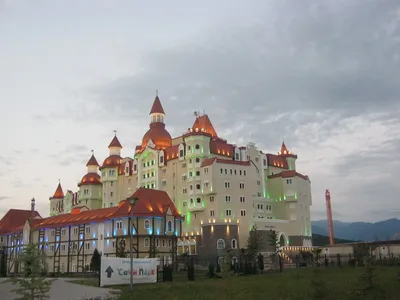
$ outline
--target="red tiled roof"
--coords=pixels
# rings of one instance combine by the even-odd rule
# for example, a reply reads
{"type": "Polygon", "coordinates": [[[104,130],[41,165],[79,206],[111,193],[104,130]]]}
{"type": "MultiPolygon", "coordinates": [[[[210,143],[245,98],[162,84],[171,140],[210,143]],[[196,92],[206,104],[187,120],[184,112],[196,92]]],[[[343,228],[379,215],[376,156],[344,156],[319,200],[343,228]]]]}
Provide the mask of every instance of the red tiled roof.
{"type": "Polygon", "coordinates": [[[40,214],[36,211],[34,211],[32,215],[31,210],[10,209],[4,216],[0,221],[0,234],[6,234],[4,233],[14,232],[18,229],[23,227],[25,223],[30,217],[34,218],[38,217],[41,218],[40,214]]]}
{"type": "Polygon", "coordinates": [[[118,155],[112,155],[108,157],[103,161],[102,167],[101,165],[100,169],[114,167],[118,167],[120,164],[121,157],[118,155]]]}
{"type": "Polygon", "coordinates": [[[230,144],[229,144],[224,140],[218,138],[210,141],[210,152],[214,154],[227,156],[228,157],[233,157],[234,155],[234,146],[230,144]]]}
{"type": "Polygon", "coordinates": [[[272,154],[266,154],[268,162],[268,165],[271,166],[279,168],[288,169],[288,164],[285,158],[285,157],[272,154]]]}
{"type": "Polygon", "coordinates": [[[156,113],[165,114],[165,113],[162,106],[159,98],[158,95],[156,96],[151,109],[150,114],[156,113]]]}
{"type": "Polygon", "coordinates": [[[63,190],[61,186],[61,183],[59,183],[55,192],[54,193],[53,197],[50,198],[53,199],[62,199],[64,198],[64,194],[63,190]]]}
{"type": "Polygon", "coordinates": [[[99,166],[99,165],[93,153],[91,157],[89,160],[86,165],[87,166],[99,166]]]}
{"type": "Polygon", "coordinates": [[[118,174],[121,175],[125,175],[125,170],[126,172],[125,168],[127,161],[129,166],[128,174],[131,175],[132,175],[133,169],[133,161],[130,157],[129,159],[125,161],[120,163],[118,170],[118,174]]]}
{"type": "Polygon", "coordinates": [[[192,127],[192,130],[195,132],[204,132],[208,133],[214,138],[218,137],[217,136],[217,134],[208,116],[207,114],[197,117],[192,127]]]}
{"type": "Polygon", "coordinates": [[[203,161],[201,165],[201,167],[206,167],[212,165],[216,159],[216,157],[212,157],[214,158],[208,158],[204,160],[203,161]]]}
{"type": "Polygon", "coordinates": [[[149,129],[144,135],[142,139],[142,146],[141,144],[142,149],[145,148],[151,139],[154,144],[156,149],[160,150],[161,149],[165,149],[171,147],[172,143],[172,139],[170,134],[169,133],[165,128],[165,124],[160,122],[156,122],[154,123],[150,123],[150,127],[149,129]]]}
{"type": "Polygon", "coordinates": [[[177,145],[175,145],[169,148],[165,149],[164,153],[165,161],[167,161],[175,159],[179,157],[179,144],[177,145]]]}
{"type": "Polygon", "coordinates": [[[215,162],[217,163],[235,165],[250,166],[250,161],[238,161],[226,159],[224,159],[213,157],[214,158],[209,158],[204,160],[201,165],[201,167],[205,167],[211,165],[215,162]]]}
{"type": "Polygon", "coordinates": [[[101,178],[99,174],[95,173],[89,173],[84,176],[83,177],[78,185],[78,187],[82,185],[100,185],[102,184],[100,180],[101,178]]]}
{"type": "Polygon", "coordinates": [[[301,174],[297,172],[294,170],[285,170],[287,171],[283,171],[277,174],[275,174],[268,176],[269,179],[276,178],[289,178],[297,176],[303,179],[308,180],[309,180],[309,177],[306,175],[301,174]]]}
{"type": "MultiPolygon", "coordinates": [[[[36,227],[41,228],[57,227],[71,225],[85,224],[95,222],[100,222],[119,217],[126,217],[130,215],[130,206],[128,200],[122,200],[119,206],[99,209],[94,210],[82,211],[80,213],[64,214],[43,219],[36,227]]],[[[157,190],[143,188],[141,187],[130,197],[136,197],[139,199],[134,206],[133,216],[164,216],[169,207],[175,217],[181,218],[181,216],[166,192],[157,190]]]]}
{"type": "Polygon", "coordinates": [[[290,157],[297,158],[297,155],[294,154],[289,151],[286,146],[284,142],[282,142],[281,150],[282,151],[278,152],[278,155],[286,157],[290,157]]]}
{"type": "Polygon", "coordinates": [[[115,135],[108,147],[108,148],[115,147],[119,148],[123,148],[116,135],[115,135]]]}

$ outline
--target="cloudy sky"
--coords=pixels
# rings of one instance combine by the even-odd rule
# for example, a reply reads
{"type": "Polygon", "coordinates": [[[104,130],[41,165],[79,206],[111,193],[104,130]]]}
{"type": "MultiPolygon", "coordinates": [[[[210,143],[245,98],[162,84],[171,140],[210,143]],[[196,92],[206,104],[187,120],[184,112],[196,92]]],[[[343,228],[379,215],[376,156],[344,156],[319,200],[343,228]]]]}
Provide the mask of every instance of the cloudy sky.
{"type": "Polygon", "coordinates": [[[131,156],[148,125],[148,114],[157,88],[167,114],[167,126],[173,137],[183,133],[193,122],[193,111],[200,110],[208,113],[219,135],[238,145],[255,142],[261,150],[276,153],[283,138],[290,149],[299,154],[298,171],[310,176],[312,182],[314,219],[325,218],[324,188],[331,188],[335,219],[343,220],[366,220],[373,221],[400,216],[400,185],[395,178],[400,167],[400,2],[396,0],[304,0],[217,0],[190,1],[184,0],[159,1],[39,0],[0,0],[0,99],[1,103],[0,200],[0,215],[10,208],[29,208],[31,197],[35,197],[42,215],[48,215],[48,199],[53,193],[60,178],[64,188],[76,190],[76,184],[86,172],[85,164],[92,148],[101,162],[108,154],[107,147],[116,129],[124,149],[123,156],[131,156]]]}

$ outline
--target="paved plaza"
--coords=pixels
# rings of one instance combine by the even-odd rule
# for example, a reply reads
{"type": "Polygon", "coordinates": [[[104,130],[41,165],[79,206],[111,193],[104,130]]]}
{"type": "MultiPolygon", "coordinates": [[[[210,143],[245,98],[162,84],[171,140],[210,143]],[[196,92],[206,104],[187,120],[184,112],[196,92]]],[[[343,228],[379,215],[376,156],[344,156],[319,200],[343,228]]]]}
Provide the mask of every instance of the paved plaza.
{"type": "MultiPolygon", "coordinates": [[[[114,296],[116,295],[109,292],[114,290],[103,288],[86,286],[69,282],[71,279],[58,278],[53,281],[52,287],[50,293],[50,300],[77,300],[90,299],[96,297],[104,298],[104,300],[106,296],[114,296]]],[[[11,290],[15,288],[12,284],[13,283],[5,282],[7,280],[1,277],[0,282],[0,290],[1,300],[13,300],[18,297],[16,294],[12,294],[11,290]]]]}

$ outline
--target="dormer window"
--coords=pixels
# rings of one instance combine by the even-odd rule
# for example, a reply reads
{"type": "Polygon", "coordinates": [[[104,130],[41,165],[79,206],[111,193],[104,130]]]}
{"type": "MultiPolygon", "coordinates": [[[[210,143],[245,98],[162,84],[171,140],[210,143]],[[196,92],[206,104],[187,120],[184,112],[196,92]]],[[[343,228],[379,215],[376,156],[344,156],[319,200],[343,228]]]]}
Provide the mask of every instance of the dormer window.
{"type": "Polygon", "coordinates": [[[160,156],[160,160],[159,158],[161,164],[164,163],[164,156],[160,156]]]}

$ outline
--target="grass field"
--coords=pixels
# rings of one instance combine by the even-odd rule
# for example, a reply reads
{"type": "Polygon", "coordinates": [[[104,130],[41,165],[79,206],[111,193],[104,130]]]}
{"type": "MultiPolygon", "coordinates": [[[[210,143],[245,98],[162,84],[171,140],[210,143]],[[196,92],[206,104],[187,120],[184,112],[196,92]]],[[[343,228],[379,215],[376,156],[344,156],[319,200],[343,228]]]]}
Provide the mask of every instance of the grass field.
{"type": "MultiPolygon", "coordinates": [[[[167,300],[206,300],[210,299],[215,300],[225,299],[234,300],[247,300],[270,299],[278,300],[323,299],[347,300],[356,299],[387,299],[394,300],[400,299],[400,283],[398,276],[400,269],[395,267],[386,267],[376,268],[376,281],[382,288],[384,292],[371,297],[367,295],[354,297],[354,292],[360,285],[360,278],[365,272],[365,268],[345,268],[341,270],[337,268],[320,268],[316,272],[311,269],[301,269],[287,270],[283,273],[279,273],[250,276],[235,276],[225,279],[205,279],[192,282],[182,281],[134,286],[133,299],[148,300],[156,300],[160,299],[167,300]],[[322,290],[322,294],[315,298],[316,289],[322,290]]],[[[121,300],[130,299],[129,287],[122,287],[121,300]]],[[[87,284],[91,282],[80,282],[87,284]]]]}

